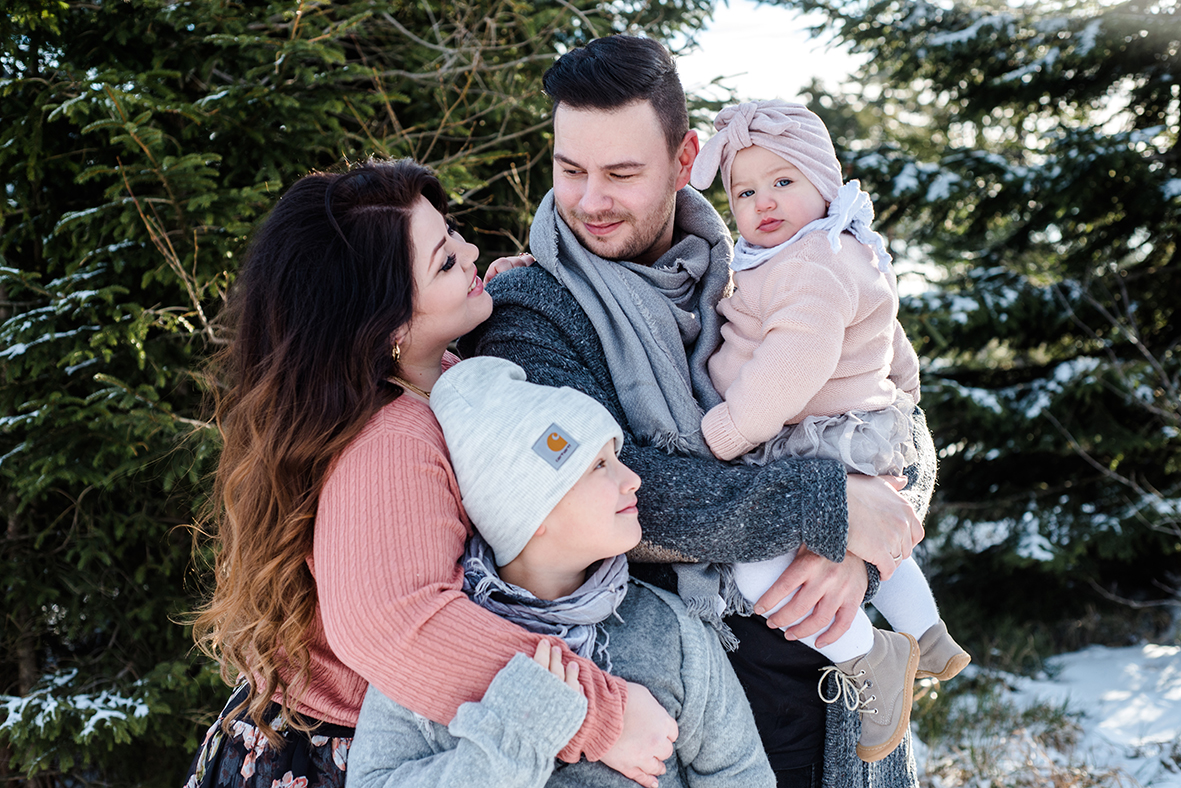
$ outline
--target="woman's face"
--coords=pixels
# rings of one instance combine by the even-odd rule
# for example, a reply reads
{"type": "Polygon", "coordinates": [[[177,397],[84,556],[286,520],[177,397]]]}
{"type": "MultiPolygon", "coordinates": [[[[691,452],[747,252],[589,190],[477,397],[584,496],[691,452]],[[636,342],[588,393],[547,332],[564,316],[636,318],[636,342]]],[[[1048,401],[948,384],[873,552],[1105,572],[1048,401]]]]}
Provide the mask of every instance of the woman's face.
{"type": "Polygon", "coordinates": [[[413,248],[412,263],[415,288],[413,313],[405,338],[400,341],[405,351],[410,345],[423,352],[441,351],[447,344],[473,329],[491,315],[492,299],[485,291],[475,265],[480,250],[448,227],[443,215],[421,196],[412,208],[410,226],[413,248]]]}

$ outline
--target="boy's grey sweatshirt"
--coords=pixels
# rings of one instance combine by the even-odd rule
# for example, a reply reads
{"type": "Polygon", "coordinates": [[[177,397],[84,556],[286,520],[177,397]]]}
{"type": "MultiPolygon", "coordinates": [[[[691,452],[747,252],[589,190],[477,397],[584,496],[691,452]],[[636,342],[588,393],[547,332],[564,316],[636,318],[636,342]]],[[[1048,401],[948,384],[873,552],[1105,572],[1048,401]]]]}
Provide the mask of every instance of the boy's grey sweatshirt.
{"type": "MultiPolygon", "coordinates": [[[[525,655],[518,655],[497,675],[481,702],[464,704],[447,728],[416,715],[370,687],[363,703],[347,763],[347,788],[467,788],[475,783],[484,788],[575,788],[634,788],[635,783],[602,764],[583,761],[571,765],[555,761],[556,755],[580,726],[587,706],[584,698],[525,655]]],[[[776,780],[764,753],[747,700],[716,636],[672,594],[633,580],[616,614],[603,623],[609,637],[608,647],[614,675],[645,686],[678,723],[679,737],[659,784],[663,788],[773,788],[776,780]]]]}

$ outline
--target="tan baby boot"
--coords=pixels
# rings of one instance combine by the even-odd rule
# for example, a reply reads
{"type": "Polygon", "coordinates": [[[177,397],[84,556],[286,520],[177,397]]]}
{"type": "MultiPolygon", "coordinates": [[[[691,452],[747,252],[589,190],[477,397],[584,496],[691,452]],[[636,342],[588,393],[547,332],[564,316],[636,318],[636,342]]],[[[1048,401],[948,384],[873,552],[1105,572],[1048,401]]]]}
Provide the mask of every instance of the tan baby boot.
{"type": "Polygon", "coordinates": [[[916,678],[935,678],[941,681],[945,681],[959,674],[971,661],[970,655],[959,646],[951,637],[944,622],[940,620],[932,626],[917,640],[921,654],[916,678]]]}
{"type": "Polygon", "coordinates": [[[911,635],[874,628],[874,644],[868,654],[825,668],[820,683],[820,696],[827,704],[843,700],[849,710],[861,712],[861,733],[856,750],[858,757],[867,762],[878,761],[890,754],[901,742],[909,726],[915,676],[920,656],[918,644],[911,635]],[[839,689],[835,697],[825,696],[824,680],[830,672],[834,674],[839,689]]]}

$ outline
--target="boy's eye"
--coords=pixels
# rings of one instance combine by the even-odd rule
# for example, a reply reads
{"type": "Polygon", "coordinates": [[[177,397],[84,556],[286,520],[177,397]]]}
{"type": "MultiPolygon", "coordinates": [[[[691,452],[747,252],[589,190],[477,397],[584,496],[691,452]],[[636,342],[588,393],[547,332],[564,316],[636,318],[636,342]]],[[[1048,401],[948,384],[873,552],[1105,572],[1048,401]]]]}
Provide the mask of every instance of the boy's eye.
{"type": "Polygon", "coordinates": [[[776,186],[786,186],[790,185],[793,181],[789,178],[781,178],[776,181],[776,186]]]}
{"type": "Polygon", "coordinates": [[[753,195],[753,190],[748,189],[738,193],[738,198],[747,197],[753,195]]]}
{"type": "Polygon", "coordinates": [[[453,268],[457,262],[456,254],[449,254],[446,259],[440,270],[445,272],[453,268]]]}

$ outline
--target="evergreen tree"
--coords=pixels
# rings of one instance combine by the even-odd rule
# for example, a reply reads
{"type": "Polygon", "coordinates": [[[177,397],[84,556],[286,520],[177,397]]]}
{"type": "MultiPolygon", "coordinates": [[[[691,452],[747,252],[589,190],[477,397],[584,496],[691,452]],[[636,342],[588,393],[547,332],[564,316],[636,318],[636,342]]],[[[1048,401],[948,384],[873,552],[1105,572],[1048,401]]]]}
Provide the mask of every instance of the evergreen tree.
{"type": "Polygon", "coordinates": [[[308,171],[370,156],[413,156],[437,168],[452,194],[462,228],[491,257],[519,249],[532,210],[548,187],[548,102],[540,92],[540,76],[558,51],[614,31],[643,32],[662,39],[708,14],[707,0],[603,5],[588,0],[524,3],[515,0],[288,2],[7,0],[0,21],[0,163],[5,193],[0,219],[0,507],[6,527],[0,561],[5,595],[0,636],[0,782],[175,785],[227,692],[190,650],[189,633],[177,623],[202,589],[190,562],[189,524],[202,505],[217,448],[194,372],[224,342],[215,317],[250,228],[292,181],[308,171]]]}
{"type": "MultiPolygon", "coordinates": [[[[785,0],[784,4],[824,16],[817,29],[870,56],[857,85],[845,99],[824,98],[851,176],[861,178],[874,193],[879,227],[889,233],[900,266],[917,265],[936,271],[931,289],[903,301],[903,318],[925,362],[923,398],[941,454],[940,487],[929,527],[944,596],[985,614],[977,636],[986,641],[1004,620],[1053,622],[1060,647],[1078,645],[1067,636],[1086,610],[1116,599],[1146,611],[1177,598],[1181,549],[1181,259],[1178,244],[1181,225],[1181,20],[1176,2],[927,3],[920,0],[785,0]]],[[[1169,620],[1158,613],[1106,638],[1135,636],[1169,620]]]]}

